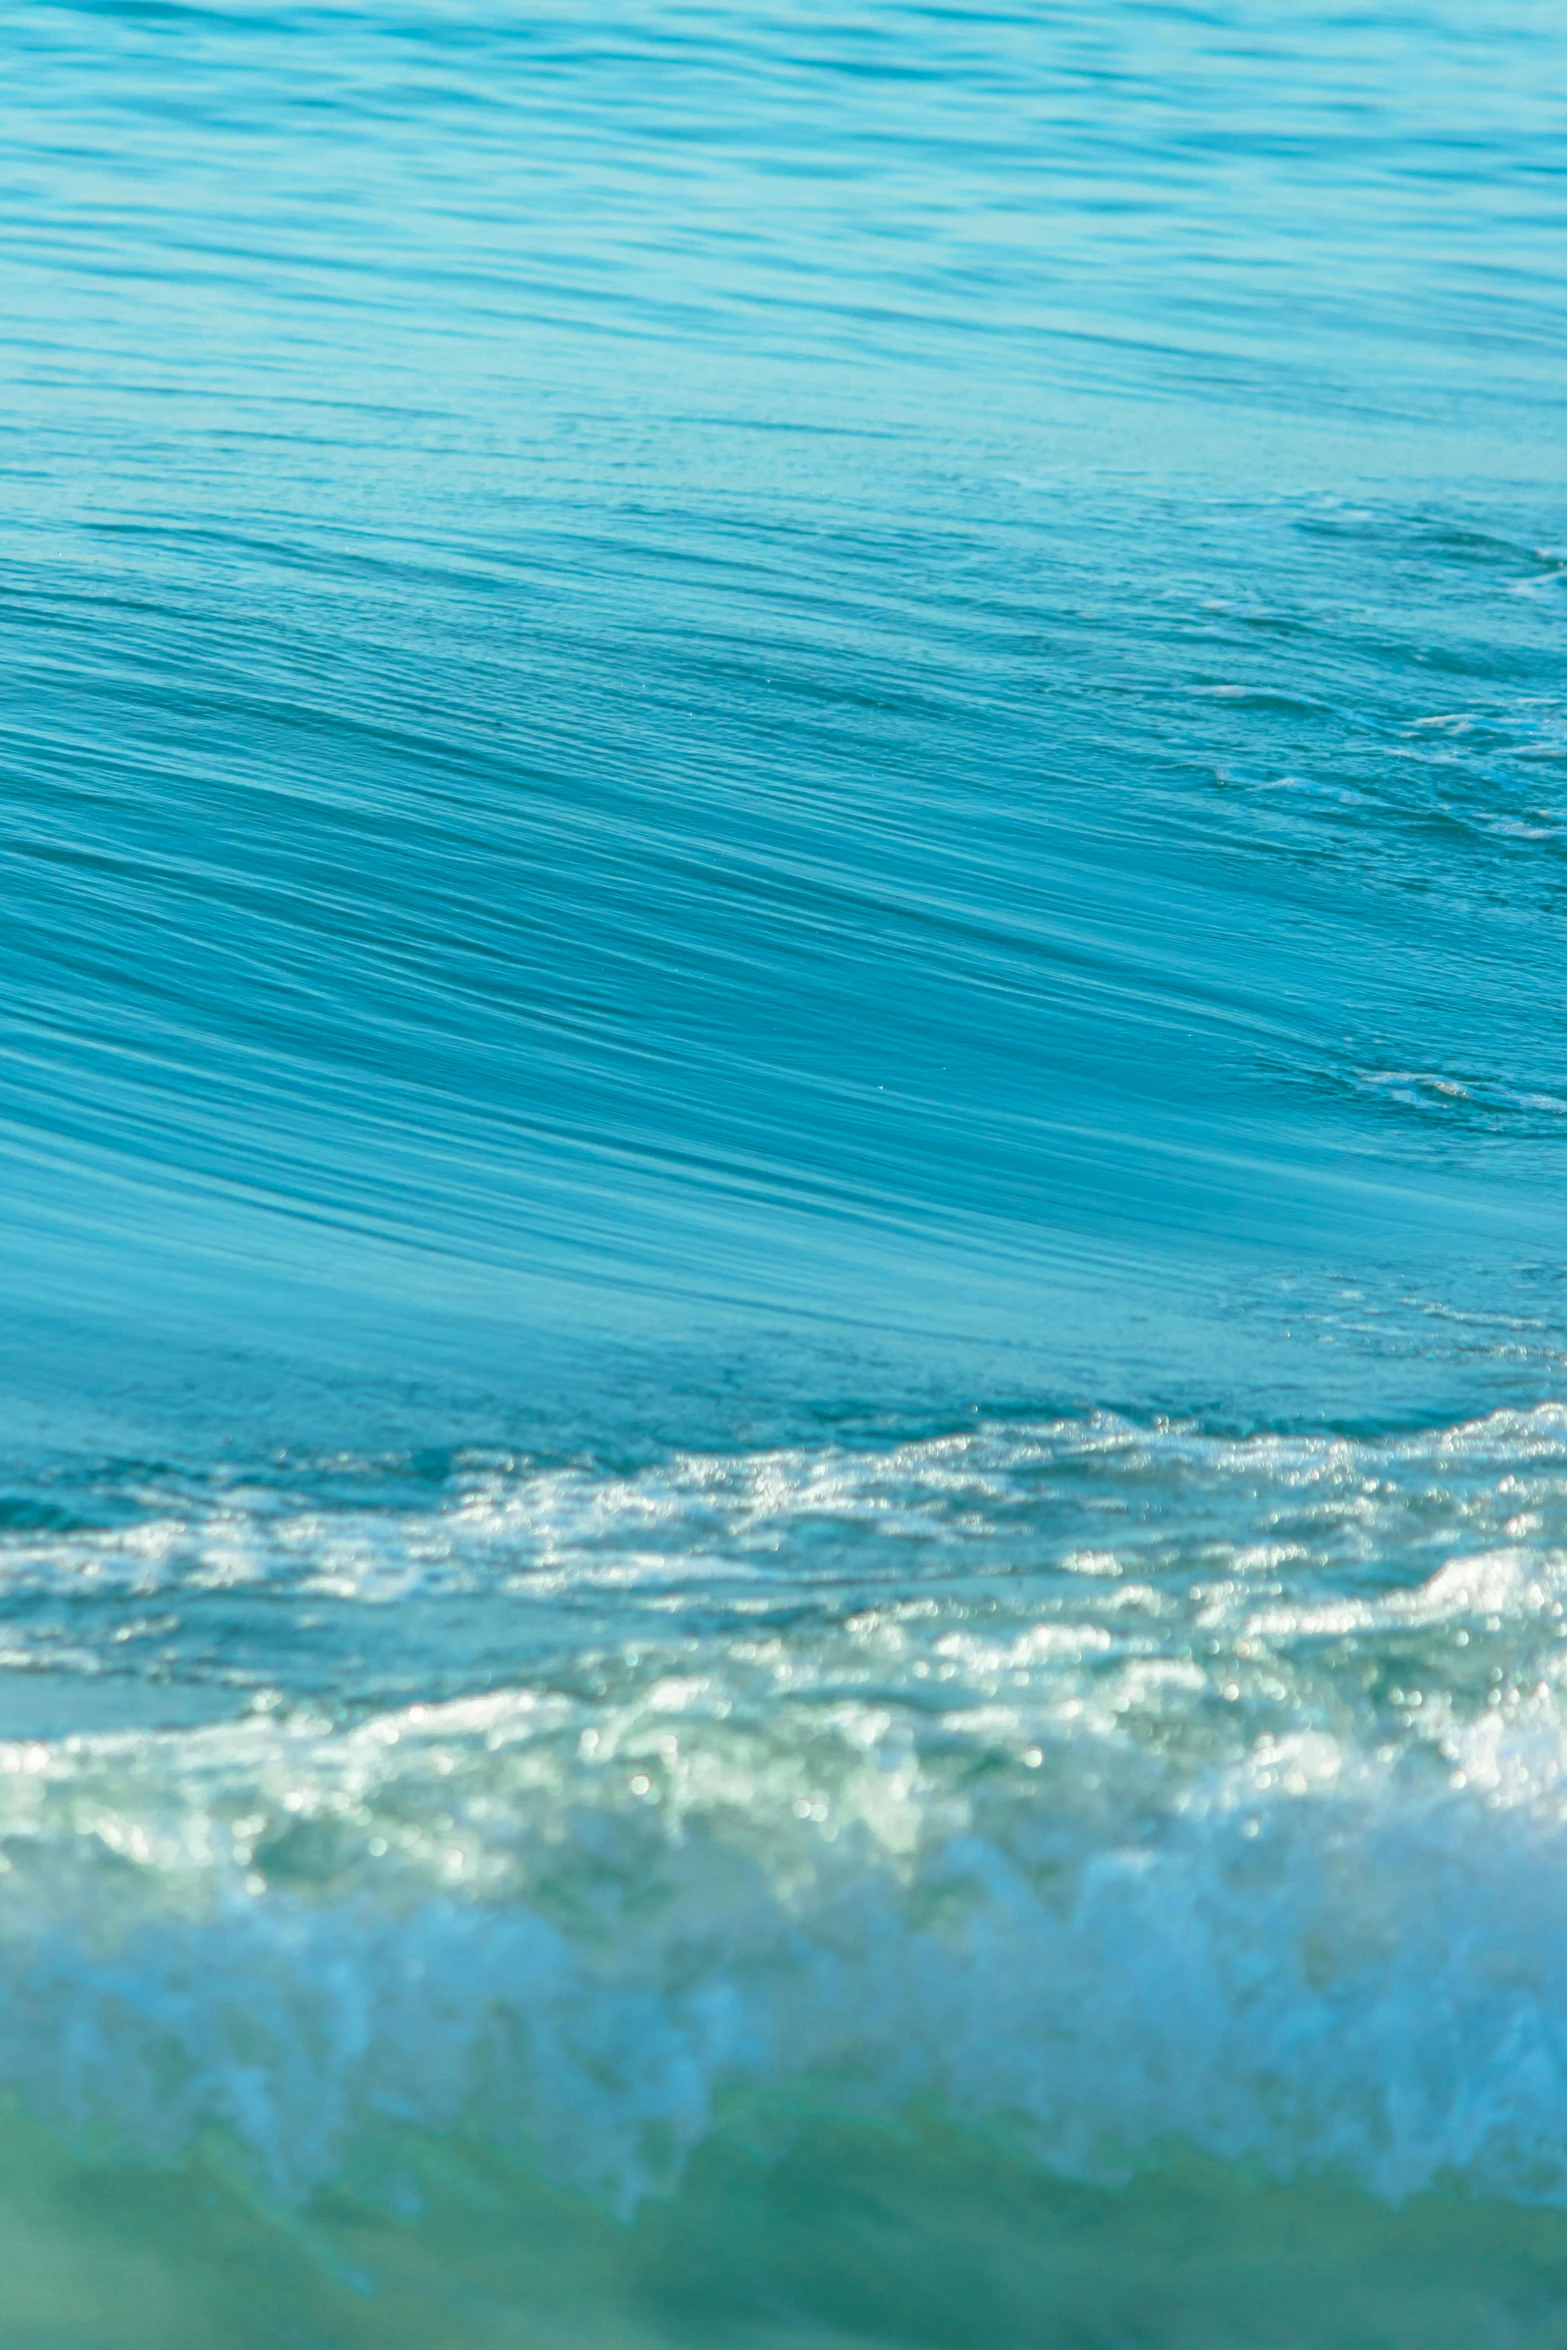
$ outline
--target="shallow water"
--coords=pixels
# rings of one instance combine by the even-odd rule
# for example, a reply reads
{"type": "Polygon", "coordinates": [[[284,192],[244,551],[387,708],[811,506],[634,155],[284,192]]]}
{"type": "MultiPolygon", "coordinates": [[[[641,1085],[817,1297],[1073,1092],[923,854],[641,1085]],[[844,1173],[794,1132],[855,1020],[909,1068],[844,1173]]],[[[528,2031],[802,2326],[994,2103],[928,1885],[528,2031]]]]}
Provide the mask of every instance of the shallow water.
{"type": "Polygon", "coordinates": [[[1567,795],[1563,22],[1540,5],[735,8],[29,0],[0,27],[5,1092],[0,1102],[0,2350],[375,2344],[1300,2346],[1567,2343],[1567,1314],[1559,1252],[1567,1086],[1559,980],[1567,795]]]}

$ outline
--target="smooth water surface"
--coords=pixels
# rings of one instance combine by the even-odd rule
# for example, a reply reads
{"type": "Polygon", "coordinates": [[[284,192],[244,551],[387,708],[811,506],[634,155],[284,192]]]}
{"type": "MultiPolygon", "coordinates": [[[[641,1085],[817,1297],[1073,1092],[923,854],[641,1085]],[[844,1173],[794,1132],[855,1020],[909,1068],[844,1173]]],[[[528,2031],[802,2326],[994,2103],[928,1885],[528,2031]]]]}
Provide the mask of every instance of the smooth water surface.
{"type": "Polygon", "coordinates": [[[1564,1285],[1567,482],[1567,20],[1543,1],[529,9],[518,0],[21,0],[0,28],[0,598],[5,921],[0,931],[0,2350],[852,2344],[1174,2350],[1567,2344],[1567,1290],[1564,1285]]]}

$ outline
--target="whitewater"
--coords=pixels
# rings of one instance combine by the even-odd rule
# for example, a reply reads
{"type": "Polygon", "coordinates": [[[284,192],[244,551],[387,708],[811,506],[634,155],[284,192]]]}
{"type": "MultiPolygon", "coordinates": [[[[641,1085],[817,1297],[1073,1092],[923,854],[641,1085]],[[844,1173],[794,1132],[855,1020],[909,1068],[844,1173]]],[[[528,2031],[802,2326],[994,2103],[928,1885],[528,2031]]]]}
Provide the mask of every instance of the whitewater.
{"type": "Polygon", "coordinates": [[[390,0],[24,0],[0,26],[0,631],[0,2350],[1542,2350],[1567,2340],[1567,1294],[1563,1282],[1567,221],[1567,23],[1530,0],[968,6],[390,0]]]}

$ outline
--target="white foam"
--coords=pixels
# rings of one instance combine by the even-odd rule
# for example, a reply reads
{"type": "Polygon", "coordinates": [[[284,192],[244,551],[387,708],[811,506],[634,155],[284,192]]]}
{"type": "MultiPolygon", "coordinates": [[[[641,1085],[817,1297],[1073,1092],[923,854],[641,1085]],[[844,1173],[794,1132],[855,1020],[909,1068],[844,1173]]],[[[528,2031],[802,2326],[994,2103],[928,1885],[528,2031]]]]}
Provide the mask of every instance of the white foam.
{"type": "MultiPolygon", "coordinates": [[[[1150,1818],[1112,1795],[1108,1813],[1037,1801],[1037,1769],[982,1801],[960,1793],[874,1725],[814,1758],[815,1805],[779,1755],[694,1745],[683,1807],[636,1801],[647,1723],[623,1735],[596,1806],[495,1706],[365,1732],[330,1764],[281,1744],[242,1763],[233,1734],[204,1735],[172,1788],[154,1764],[112,1811],[83,1755],[74,1784],[22,1761],[35,1801],[33,1850],[12,1830],[0,1958],[0,2077],[60,2127],[108,2126],[133,2146],[166,2155],[214,2124],[237,2132],[278,2192],[297,2195],[332,2176],[358,2131],[390,2118],[440,2131],[459,2121],[534,2149],[549,2168],[626,2206],[680,2165],[729,2086],[809,2081],[818,2107],[888,2111],[915,2097],[973,2119],[1008,2117],[1053,2168],[1112,2177],[1171,2138],[1282,2174],[1332,2166],[1394,2200],[1452,2174],[1479,2191],[1567,2202],[1567,1863],[1560,1717],[1481,1721],[1459,1740],[1454,1775],[1355,1753],[1324,1732],[1283,1737],[1180,1791],[1150,1818]],[[319,1888],[262,1879],[233,1834],[302,1795],[303,1828],[342,1829],[350,1850],[319,1888]]],[[[1085,1731],[1077,1765],[1109,1787],[1125,1758],[1085,1731]]]]}
{"type": "MultiPolygon", "coordinates": [[[[243,1552],[263,1577],[318,1576],[373,1602],[402,1577],[436,1573],[523,1606],[541,1590],[644,1594],[628,1631],[595,1599],[579,1648],[510,1686],[334,1725],[299,1711],[191,1733],[0,1744],[0,2080],[61,2129],[101,2129],[161,2156],[217,2126],[235,2132],[276,2193],[298,2196],[336,2175],[360,2134],[389,2120],[483,2131],[624,2208],[677,2170],[733,2089],[784,2087],[803,2109],[890,2112],[912,2099],[1021,2132],[1044,2165],[1112,2177],[1174,2140],[1283,2175],[1336,2168],[1390,2200],[1452,2176],[1480,2192],[1567,2203],[1567,1717],[1562,1642],[1567,1414],[1554,1407],[1370,1444],[1336,1436],[1232,1440],[1111,1420],[986,1429],[916,1444],[676,1460],[635,1478],[475,1463],[434,1508],[335,1514],[222,1501],[221,1563],[243,1552]]],[[[192,1506],[173,1535],[101,1545],[106,1575],[180,1558],[201,1590],[217,1555],[192,1506]]],[[[46,1554],[56,1575],[96,1538],[71,1536],[46,1554]]]]}

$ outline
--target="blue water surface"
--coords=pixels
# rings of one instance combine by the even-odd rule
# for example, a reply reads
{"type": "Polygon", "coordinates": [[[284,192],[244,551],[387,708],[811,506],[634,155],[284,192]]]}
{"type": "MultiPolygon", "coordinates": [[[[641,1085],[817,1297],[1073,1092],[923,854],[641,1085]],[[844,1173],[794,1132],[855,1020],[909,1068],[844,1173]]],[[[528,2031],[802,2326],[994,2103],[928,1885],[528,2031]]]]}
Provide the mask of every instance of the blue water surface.
{"type": "Polygon", "coordinates": [[[271,1356],[524,1391],[588,1333],[587,1388],[630,1348],[679,1346],[830,1393],[935,1377],[938,1388],[1348,1412],[1461,1402],[1469,1381],[1548,1385],[1562,1332],[1553,1254],[1567,1082],[1556,1003],[1563,828],[1562,23],[1543,6],[591,9],[559,16],[511,5],[116,5],[18,9],[5,35],[6,1280],[22,1386],[81,1394],[174,1346],[271,1356]]]}
{"type": "Polygon", "coordinates": [[[0,49],[0,2350],[1547,2350],[1567,2340],[1567,1293],[1563,1284],[1567,851],[1567,14],[1551,0],[1034,0],[1016,7],[853,0],[12,0],[0,49]]]}

